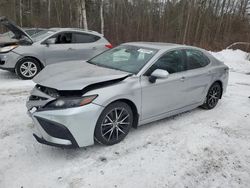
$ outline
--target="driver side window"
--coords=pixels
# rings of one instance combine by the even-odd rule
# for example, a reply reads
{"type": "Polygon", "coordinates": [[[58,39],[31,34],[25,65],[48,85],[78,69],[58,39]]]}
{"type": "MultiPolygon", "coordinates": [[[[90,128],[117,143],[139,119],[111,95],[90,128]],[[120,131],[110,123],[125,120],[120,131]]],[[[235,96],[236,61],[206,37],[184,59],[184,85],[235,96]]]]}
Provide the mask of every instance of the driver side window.
{"type": "Polygon", "coordinates": [[[185,71],[186,69],[186,64],[184,60],[183,51],[179,50],[175,50],[170,52],[169,52],[165,54],[161,57],[150,67],[146,73],[147,76],[151,75],[154,70],[159,69],[165,70],[168,71],[169,74],[177,73],[178,72],[185,71]]]}
{"type": "Polygon", "coordinates": [[[53,41],[53,44],[67,44],[72,43],[72,33],[61,33],[54,35],[48,39],[51,41],[53,41]]]}

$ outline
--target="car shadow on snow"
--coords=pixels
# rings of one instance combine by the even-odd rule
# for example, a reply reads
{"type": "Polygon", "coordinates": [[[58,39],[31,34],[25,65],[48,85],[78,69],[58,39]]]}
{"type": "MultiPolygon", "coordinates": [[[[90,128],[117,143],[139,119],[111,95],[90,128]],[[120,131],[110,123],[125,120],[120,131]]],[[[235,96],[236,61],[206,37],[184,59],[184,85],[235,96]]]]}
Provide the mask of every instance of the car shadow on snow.
{"type": "Polygon", "coordinates": [[[110,153],[112,150],[115,157],[121,150],[134,151],[130,148],[139,147],[143,147],[148,144],[149,140],[145,139],[145,134],[147,135],[152,133],[153,129],[157,129],[157,132],[164,132],[164,134],[171,133],[172,130],[177,131],[183,128],[185,123],[186,126],[185,120],[189,116],[193,116],[193,115],[205,112],[205,109],[197,108],[192,110],[176,115],[169,117],[150,123],[142,125],[137,128],[132,128],[126,138],[121,142],[115,145],[109,146],[102,145],[97,142],[93,145],[85,147],[73,149],[61,148],[54,147],[38,144],[40,145],[40,149],[44,150],[46,156],[55,155],[62,159],[75,159],[79,157],[83,160],[91,157],[95,158],[103,162],[102,158],[104,158],[105,154],[109,153],[109,155],[113,155],[110,153]],[[134,145],[134,139],[138,138],[137,146],[134,145]],[[180,124],[180,122],[175,122],[184,120],[183,124],[180,124]]]}
{"type": "Polygon", "coordinates": [[[2,70],[0,70],[0,79],[14,79],[19,80],[19,79],[15,73],[13,72],[2,70]]]}

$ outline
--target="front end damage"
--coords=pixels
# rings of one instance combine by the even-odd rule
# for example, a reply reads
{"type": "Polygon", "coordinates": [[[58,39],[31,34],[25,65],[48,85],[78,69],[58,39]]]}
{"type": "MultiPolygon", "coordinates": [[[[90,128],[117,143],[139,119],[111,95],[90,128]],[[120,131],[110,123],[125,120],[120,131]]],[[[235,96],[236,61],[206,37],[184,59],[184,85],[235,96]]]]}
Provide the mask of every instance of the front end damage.
{"type": "Polygon", "coordinates": [[[82,147],[94,144],[94,131],[97,119],[103,110],[102,106],[92,103],[84,106],[72,108],[62,109],[51,109],[47,107],[50,103],[56,100],[61,97],[72,96],[72,92],[76,95],[81,95],[81,91],[57,91],[57,90],[37,85],[32,91],[26,105],[28,109],[28,112],[32,119],[35,125],[36,130],[34,134],[35,139],[39,142],[43,144],[62,147],[71,148],[82,147]]]}

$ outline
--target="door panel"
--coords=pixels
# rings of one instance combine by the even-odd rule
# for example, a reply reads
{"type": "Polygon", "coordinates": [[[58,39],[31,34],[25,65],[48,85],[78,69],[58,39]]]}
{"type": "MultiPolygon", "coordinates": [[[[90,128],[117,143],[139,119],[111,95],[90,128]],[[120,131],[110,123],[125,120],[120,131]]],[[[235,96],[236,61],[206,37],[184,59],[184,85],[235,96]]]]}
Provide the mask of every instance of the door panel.
{"type": "Polygon", "coordinates": [[[188,86],[185,84],[185,80],[183,80],[183,74],[181,73],[177,73],[175,74],[171,74],[168,78],[164,79],[157,79],[155,83],[151,83],[148,81],[148,77],[144,76],[141,78],[142,96],[142,120],[143,120],[156,116],[166,113],[170,111],[178,109],[183,107],[187,105],[189,105],[189,103],[186,99],[185,95],[185,91],[189,90],[188,86]]]}
{"type": "Polygon", "coordinates": [[[98,49],[96,44],[94,43],[74,43],[76,44],[72,44],[72,54],[73,54],[72,58],[75,60],[87,60],[91,58],[100,53],[100,51],[98,49]]]}
{"type": "Polygon", "coordinates": [[[185,84],[188,89],[185,92],[185,97],[187,101],[192,104],[196,103],[203,102],[206,96],[209,85],[212,81],[212,75],[210,70],[209,72],[209,68],[198,68],[200,69],[195,69],[186,71],[185,78],[185,84]]]}
{"type": "Polygon", "coordinates": [[[73,47],[74,51],[73,52],[75,61],[76,60],[88,60],[91,58],[104,51],[105,44],[102,44],[102,42],[99,42],[100,36],[92,35],[94,34],[89,34],[81,32],[73,32],[72,39],[73,47]]]}
{"type": "Polygon", "coordinates": [[[55,63],[60,63],[60,62],[73,60],[73,52],[72,48],[73,48],[72,44],[52,44],[48,46],[44,46],[45,50],[44,49],[45,60],[46,58],[46,63],[47,65],[55,63]]]}
{"type": "Polygon", "coordinates": [[[186,91],[186,100],[189,100],[191,104],[192,103],[196,103],[203,102],[206,96],[208,87],[209,87],[212,81],[212,77],[213,77],[211,70],[210,71],[211,67],[209,64],[210,62],[209,58],[206,57],[204,53],[199,50],[193,49],[185,49],[184,51],[186,62],[187,60],[187,71],[186,78],[185,82],[188,87],[189,85],[189,89],[190,90],[186,91]]]}

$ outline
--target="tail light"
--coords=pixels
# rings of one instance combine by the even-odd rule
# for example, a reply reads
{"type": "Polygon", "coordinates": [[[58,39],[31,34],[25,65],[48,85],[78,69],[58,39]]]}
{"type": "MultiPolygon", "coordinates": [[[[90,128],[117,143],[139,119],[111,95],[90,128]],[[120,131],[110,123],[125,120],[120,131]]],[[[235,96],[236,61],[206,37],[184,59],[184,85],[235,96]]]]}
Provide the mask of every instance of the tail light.
{"type": "Polygon", "coordinates": [[[109,49],[113,48],[112,44],[106,44],[105,47],[109,48],[109,49]]]}

